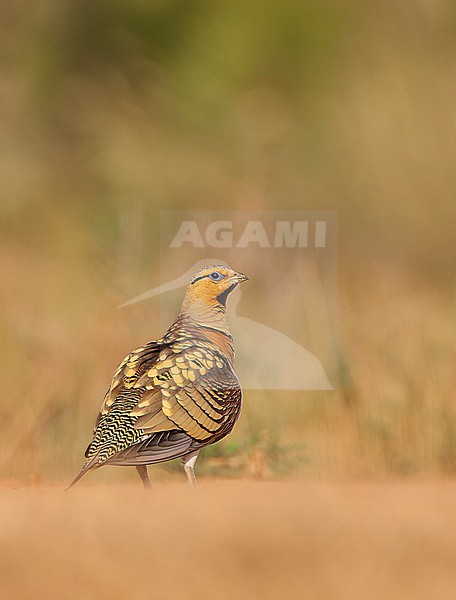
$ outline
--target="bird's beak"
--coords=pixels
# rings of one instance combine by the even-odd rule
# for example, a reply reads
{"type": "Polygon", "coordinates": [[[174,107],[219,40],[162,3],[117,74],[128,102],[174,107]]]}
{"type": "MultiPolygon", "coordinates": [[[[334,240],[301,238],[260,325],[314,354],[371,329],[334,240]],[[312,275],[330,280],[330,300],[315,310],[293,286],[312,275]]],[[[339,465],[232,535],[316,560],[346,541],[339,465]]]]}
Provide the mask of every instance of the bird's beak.
{"type": "Polygon", "coordinates": [[[246,281],[250,280],[249,279],[247,276],[241,273],[235,273],[230,279],[235,283],[240,283],[246,281]]]}

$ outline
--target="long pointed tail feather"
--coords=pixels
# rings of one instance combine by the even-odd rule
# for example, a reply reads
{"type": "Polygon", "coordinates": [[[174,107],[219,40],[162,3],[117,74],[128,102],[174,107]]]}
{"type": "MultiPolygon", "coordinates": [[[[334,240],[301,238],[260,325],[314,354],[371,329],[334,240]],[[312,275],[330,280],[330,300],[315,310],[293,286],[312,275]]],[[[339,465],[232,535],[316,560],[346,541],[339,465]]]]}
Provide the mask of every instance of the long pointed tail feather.
{"type": "Polygon", "coordinates": [[[97,462],[98,458],[98,454],[96,454],[89,460],[84,464],[81,470],[74,480],[72,481],[65,491],[67,491],[73,487],[87,472],[98,467],[97,462]]]}
{"type": "Polygon", "coordinates": [[[70,484],[66,489],[65,491],[67,491],[71,489],[88,471],[90,469],[88,469],[84,467],[83,468],[76,477],[70,484]]]}

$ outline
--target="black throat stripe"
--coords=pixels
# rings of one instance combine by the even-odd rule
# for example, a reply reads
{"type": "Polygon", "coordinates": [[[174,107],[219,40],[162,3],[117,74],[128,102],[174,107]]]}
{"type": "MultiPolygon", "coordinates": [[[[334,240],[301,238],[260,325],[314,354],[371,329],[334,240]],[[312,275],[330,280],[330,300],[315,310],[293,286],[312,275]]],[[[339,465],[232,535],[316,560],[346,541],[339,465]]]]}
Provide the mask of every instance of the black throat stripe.
{"type": "Polygon", "coordinates": [[[217,297],[218,302],[225,307],[228,295],[233,291],[237,284],[238,283],[233,283],[223,292],[219,295],[217,297]]]}

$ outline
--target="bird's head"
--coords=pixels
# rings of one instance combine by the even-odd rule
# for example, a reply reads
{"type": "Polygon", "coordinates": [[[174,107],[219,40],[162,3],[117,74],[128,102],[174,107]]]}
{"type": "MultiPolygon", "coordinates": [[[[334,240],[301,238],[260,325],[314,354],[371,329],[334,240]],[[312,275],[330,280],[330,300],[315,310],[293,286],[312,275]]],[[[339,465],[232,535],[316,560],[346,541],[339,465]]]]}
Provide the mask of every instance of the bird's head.
{"type": "Polygon", "coordinates": [[[176,326],[180,327],[183,322],[192,324],[202,328],[200,333],[204,330],[205,339],[211,339],[211,330],[225,335],[216,337],[215,341],[222,349],[226,357],[232,362],[235,355],[226,312],[226,304],[228,296],[236,287],[240,283],[249,279],[246,276],[224,265],[206,266],[196,273],[188,285],[180,312],[175,322],[169,331],[173,330],[176,326]]]}
{"type": "Polygon", "coordinates": [[[187,287],[186,300],[191,301],[202,302],[208,306],[219,307],[225,307],[228,296],[236,287],[241,282],[248,280],[248,277],[241,273],[237,272],[226,266],[221,265],[207,266],[197,272],[187,287]]]}

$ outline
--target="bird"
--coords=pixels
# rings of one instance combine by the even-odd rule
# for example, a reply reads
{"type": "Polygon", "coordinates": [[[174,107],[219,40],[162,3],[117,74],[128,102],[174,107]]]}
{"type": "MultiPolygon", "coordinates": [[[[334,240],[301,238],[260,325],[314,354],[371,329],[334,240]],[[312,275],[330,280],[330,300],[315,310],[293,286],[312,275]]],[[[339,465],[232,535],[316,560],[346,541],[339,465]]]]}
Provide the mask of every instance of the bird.
{"type": "Polygon", "coordinates": [[[242,400],[242,390],[233,367],[235,352],[227,317],[226,306],[229,294],[241,283],[248,280],[247,276],[224,265],[209,265],[198,271],[188,284],[181,308],[174,322],[160,339],[146,343],[128,354],[118,366],[104,399],[96,421],[92,439],[85,452],[85,461],[80,472],[67,489],[72,488],[86,473],[106,465],[135,466],[145,488],[151,488],[147,465],[180,458],[189,482],[194,487],[198,487],[194,464],[201,449],[222,439],[231,432],[240,415],[242,400]]]}

